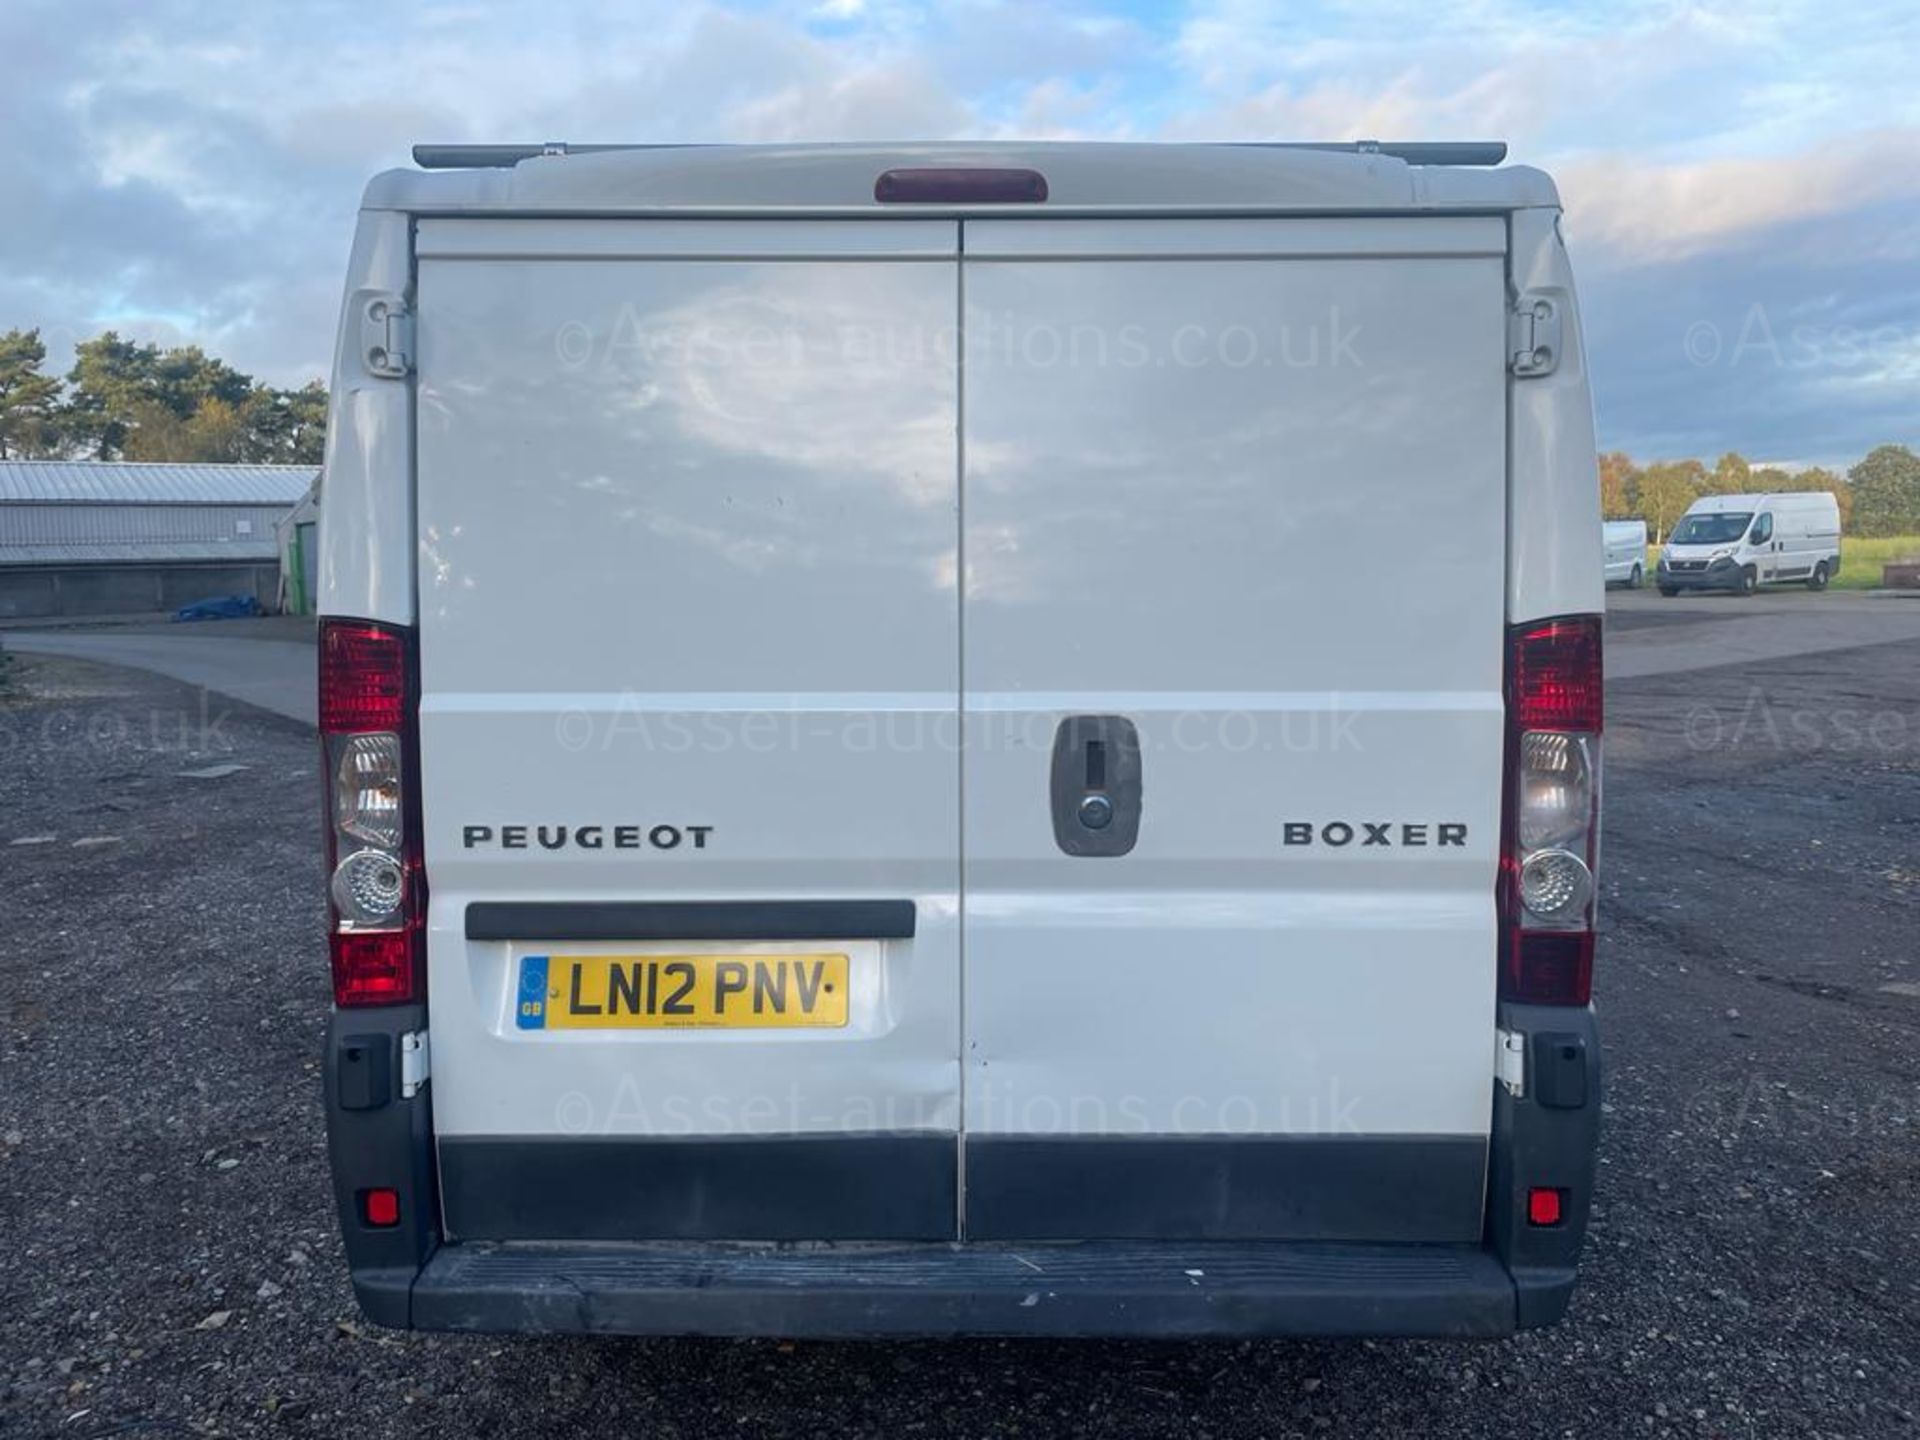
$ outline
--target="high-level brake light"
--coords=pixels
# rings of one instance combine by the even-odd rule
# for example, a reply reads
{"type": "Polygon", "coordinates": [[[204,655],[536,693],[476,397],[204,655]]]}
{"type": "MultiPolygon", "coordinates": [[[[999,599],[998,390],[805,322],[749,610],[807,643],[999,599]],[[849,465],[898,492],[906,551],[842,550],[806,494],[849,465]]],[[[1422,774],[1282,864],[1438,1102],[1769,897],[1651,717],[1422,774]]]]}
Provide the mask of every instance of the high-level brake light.
{"type": "Polygon", "coordinates": [[[1045,202],[1049,193],[1046,177],[1037,171],[1023,168],[946,167],[898,168],[885,171],[875,180],[874,199],[881,203],[1008,204],[1045,202]]]}
{"type": "Polygon", "coordinates": [[[327,809],[331,959],[336,1003],[342,1007],[403,1003],[420,998],[424,897],[413,770],[415,754],[411,645],[407,633],[394,627],[349,620],[323,620],[320,633],[319,711],[327,809]]]}
{"type": "Polygon", "coordinates": [[[1507,666],[1508,768],[1501,878],[1501,992],[1504,999],[1533,1003],[1583,1005],[1590,999],[1602,725],[1602,636],[1599,616],[1579,616],[1521,625],[1510,630],[1507,666]]]}

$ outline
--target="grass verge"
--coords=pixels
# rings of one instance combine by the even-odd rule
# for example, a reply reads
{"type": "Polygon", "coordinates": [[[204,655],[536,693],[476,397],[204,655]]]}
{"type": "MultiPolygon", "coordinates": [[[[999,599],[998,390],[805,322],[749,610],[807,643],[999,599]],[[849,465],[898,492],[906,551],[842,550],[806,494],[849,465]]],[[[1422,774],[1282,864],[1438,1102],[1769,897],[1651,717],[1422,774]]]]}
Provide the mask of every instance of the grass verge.
{"type": "Polygon", "coordinates": [[[1835,588],[1857,590],[1879,588],[1882,582],[1882,568],[1885,563],[1911,557],[1920,557],[1920,535],[1865,538],[1843,537],[1841,572],[1832,582],[1835,588]]]}

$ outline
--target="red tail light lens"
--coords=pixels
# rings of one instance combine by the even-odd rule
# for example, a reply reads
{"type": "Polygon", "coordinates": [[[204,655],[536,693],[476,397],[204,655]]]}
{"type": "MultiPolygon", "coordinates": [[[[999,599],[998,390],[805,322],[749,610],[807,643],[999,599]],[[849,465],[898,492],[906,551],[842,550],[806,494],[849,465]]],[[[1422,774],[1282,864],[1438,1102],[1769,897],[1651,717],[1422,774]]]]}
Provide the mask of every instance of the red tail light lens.
{"type": "Polygon", "coordinates": [[[1583,1005],[1590,999],[1601,764],[1599,747],[1602,722],[1602,630],[1597,615],[1539,621],[1510,630],[1507,669],[1507,780],[1500,889],[1501,936],[1500,993],[1504,999],[1529,1003],[1583,1005]]]}
{"type": "Polygon", "coordinates": [[[1601,622],[1597,616],[1545,621],[1516,628],[1510,646],[1509,703],[1511,720],[1520,730],[1554,730],[1598,733],[1602,730],[1603,707],[1601,622]]]}
{"type": "Polygon", "coordinates": [[[392,628],[351,621],[324,621],[320,629],[319,724],[322,734],[401,731],[407,714],[407,652],[404,634],[392,628]]]}
{"type": "Polygon", "coordinates": [[[1555,1188],[1535,1187],[1528,1192],[1528,1222],[1535,1227],[1555,1227],[1562,1223],[1565,1210],[1565,1192],[1555,1188]]]}
{"type": "Polygon", "coordinates": [[[391,1228],[400,1222],[400,1201],[398,1191],[392,1188],[380,1187],[361,1191],[361,1207],[363,1219],[368,1226],[376,1228],[391,1228]]]}
{"type": "Polygon", "coordinates": [[[1527,1003],[1558,1005],[1585,1005],[1590,1000],[1594,936],[1590,930],[1574,932],[1510,930],[1502,978],[1502,991],[1504,998],[1527,1003]]]}
{"type": "Polygon", "coordinates": [[[344,1007],[406,1003],[421,998],[422,925],[425,899],[418,827],[412,645],[406,630],[361,621],[324,620],[320,630],[319,709],[327,819],[331,961],[336,1005],[344,1007]]]}
{"type": "Polygon", "coordinates": [[[335,1003],[345,1008],[410,1002],[415,992],[414,931],[406,930],[335,933],[329,938],[335,1003]]]}

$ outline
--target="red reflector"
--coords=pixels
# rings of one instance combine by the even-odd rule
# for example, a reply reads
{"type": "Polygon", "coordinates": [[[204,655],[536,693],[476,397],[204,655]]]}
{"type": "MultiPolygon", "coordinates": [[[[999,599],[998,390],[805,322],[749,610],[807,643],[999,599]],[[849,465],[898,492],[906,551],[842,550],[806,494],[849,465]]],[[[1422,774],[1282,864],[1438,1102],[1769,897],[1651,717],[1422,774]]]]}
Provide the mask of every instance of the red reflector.
{"type": "Polygon", "coordinates": [[[1532,1003],[1583,1006],[1590,1002],[1594,941],[1591,930],[1562,932],[1557,931],[1515,931],[1511,936],[1501,994],[1507,1000],[1532,1003]]]}
{"type": "Polygon", "coordinates": [[[330,938],[335,1003],[341,1007],[404,1003],[414,999],[416,979],[414,931],[335,933],[330,938]]]}
{"type": "Polygon", "coordinates": [[[1532,1188],[1528,1195],[1528,1220],[1531,1225],[1539,1227],[1550,1227],[1559,1225],[1563,1218],[1563,1191],[1551,1188],[1532,1188]]]}
{"type": "Polygon", "coordinates": [[[402,728],[406,711],[406,646],[401,632],[364,622],[323,620],[319,640],[319,724],[321,732],[331,734],[365,731],[396,731],[402,728]]]}
{"type": "Polygon", "coordinates": [[[400,1202],[397,1190],[390,1188],[375,1188],[361,1192],[361,1205],[363,1218],[368,1227],[389,1228],[398,1224],[400,1216],[400,1202]]]}
{"type": "Polygon", "coordinates": [[[874,197],[880,203],[952,203],[965,204],[1040,203],[1048,199],[1048,183],[1041,173],[1030,169],[941,167],[893,169],[882,173],[875,182],[874,197]]]}
{"type": "Polygon", "coordinates": [[[1561,730],[1599,732],[1602,728],[1603,709],[1601,621],[1595,616],[1546,621],[1517,628],[1511,635],[1510,676],[1510,716],[1519,730],[1561,730]]]}

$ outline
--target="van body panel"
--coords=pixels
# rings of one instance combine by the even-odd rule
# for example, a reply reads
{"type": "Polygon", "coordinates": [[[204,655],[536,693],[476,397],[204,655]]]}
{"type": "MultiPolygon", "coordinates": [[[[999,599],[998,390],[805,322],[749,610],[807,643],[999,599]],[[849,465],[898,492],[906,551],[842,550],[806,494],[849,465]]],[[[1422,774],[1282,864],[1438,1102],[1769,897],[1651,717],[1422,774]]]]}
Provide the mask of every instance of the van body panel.
{"type": "MultiPolygon", "coordinates": [[[[743,257],[699,258],[722,235],[698,226],[657,256],[646,233],[628,229],[634,254],[605,243],[577,257],[516,258],[515,246],[547,242],[512,223],[476,249],[466,222],[428,223],[419,283],[420,716],[437,1134],[460,1139],[935,1133],[958,1131],[959,927],[956,366],[934,341],[952,328],[954,226],[780,226],[743,257]],[[516,1025],[519,961],[530,955],[761,954],[828,949],[850,960],[848,1023],[831,1029],[529,1031],[516,1025]],[[470,940],[465,915],[473,901],[616,902],[644,900],[910,900],[917,918],[910,937],[835,942],[470,940]]],[[[476,1233],[455,1188],[445,1198],[449,1232],[476,1233]]],[[[832,1188],[842,1171],[802,1164],[794,1181],[832,1188]]],[[[951,1186],[940,1202],[944,1234],[954,1225],[951,1186]]],[[[771,1207],[782,1188],[770,1174],[759,1192],[771,1207]]]]}
{"type": "Polygon", "coordinates": [[[1560,317],[1561,339],[1558,360],[1551,371],[1508,386],[1507,621],[1514,624],[1547,617],[1603,613],[1605,597],[1602,567],[1593,540],[1601,525],[1594,417],[1578,299],[1556,209],[1528,209],[1510,213],[1509,285],[1512,299],[1533,295],[1551,300],[1560,317]]]}
{"type": "Polygon", "coordinates": [[[363,210],[356,228],[332,375],[322,481],[323,520],[318,535],[316,612],[410,625],[415,617],[412,481],[414,398],[412,386],[370,373],[361,339],[363,307],[374,296],[406,297],[412,292],[411,224],[405,215],[363,210]]]}
{"type": "Polygon", "coordinates": [[[1184,256],[1280,258],[1468,256],[1505,257],[1507,228],[1499,218],[1483,216],[1332,218],[1321,217],[1241,218],[1225,224],[1218,218],[1145,218],[1123,222],[1032,218],[1017,220],[971,219],[965,222],[965,251],[969,259],[1073,259],[1146,257],[1165,260],[1184,256]]]}
{"type": "MultiPolygon", "coordinates": [[[[1489,1124],[1487,1038],[1493,1025],[1496,865],[1504,727],[1501,694],[1502,574],[1484,550],[1505,514],[1503,265],[1479,254],[1387,259],[1326,256],[1347,238],[1366,256],[1373,222],[1330,222],[1304,255],[1263,255],[1271,227],[1225,219],[1162,228],[1062,221],[1037,231],[1039,258],[1020,258],[1016,223],[968,222],[964,267],[969,343],[964,425],[966,1122],[971,1196],[974,1144],[1000,1135],[1121,1137],[1446,1136],[1481,1141],[1489,1124]],[[1112,714],[1137,726],[1144,794],[1137,846],[1111,859],[1062,853],[1047,808],[1053,737],[1069,716],[1112,714]],[[1355,576],[1354,546],[1383,558],[1378,580],[1355,576]],[[1325,843],[1329,822],[1351,827],[1352,843],[1325,843]],[[1460,826],[1457,843],[1438,844],[1440,823],[1460,826]],[[1314,836],[1289,845],[1289,822],[1314,836]]],[[[1482,1173],[1472,1165],[1431,1181],[1458,1184],[1456,1216],[1478,1213],[1482,1173]]],[[[1127,1170],[1124,1144],[1104,1151],[1085,1179],[1097,1190],[1127,1170]]],[[[1223,1185],[1258,1184],[1255,1168],[1222,1171],[1223,1185]]],[[[1071,1176],[1077,1152],[1068,1148],[1051,1165],[1071,1176]]]]}

